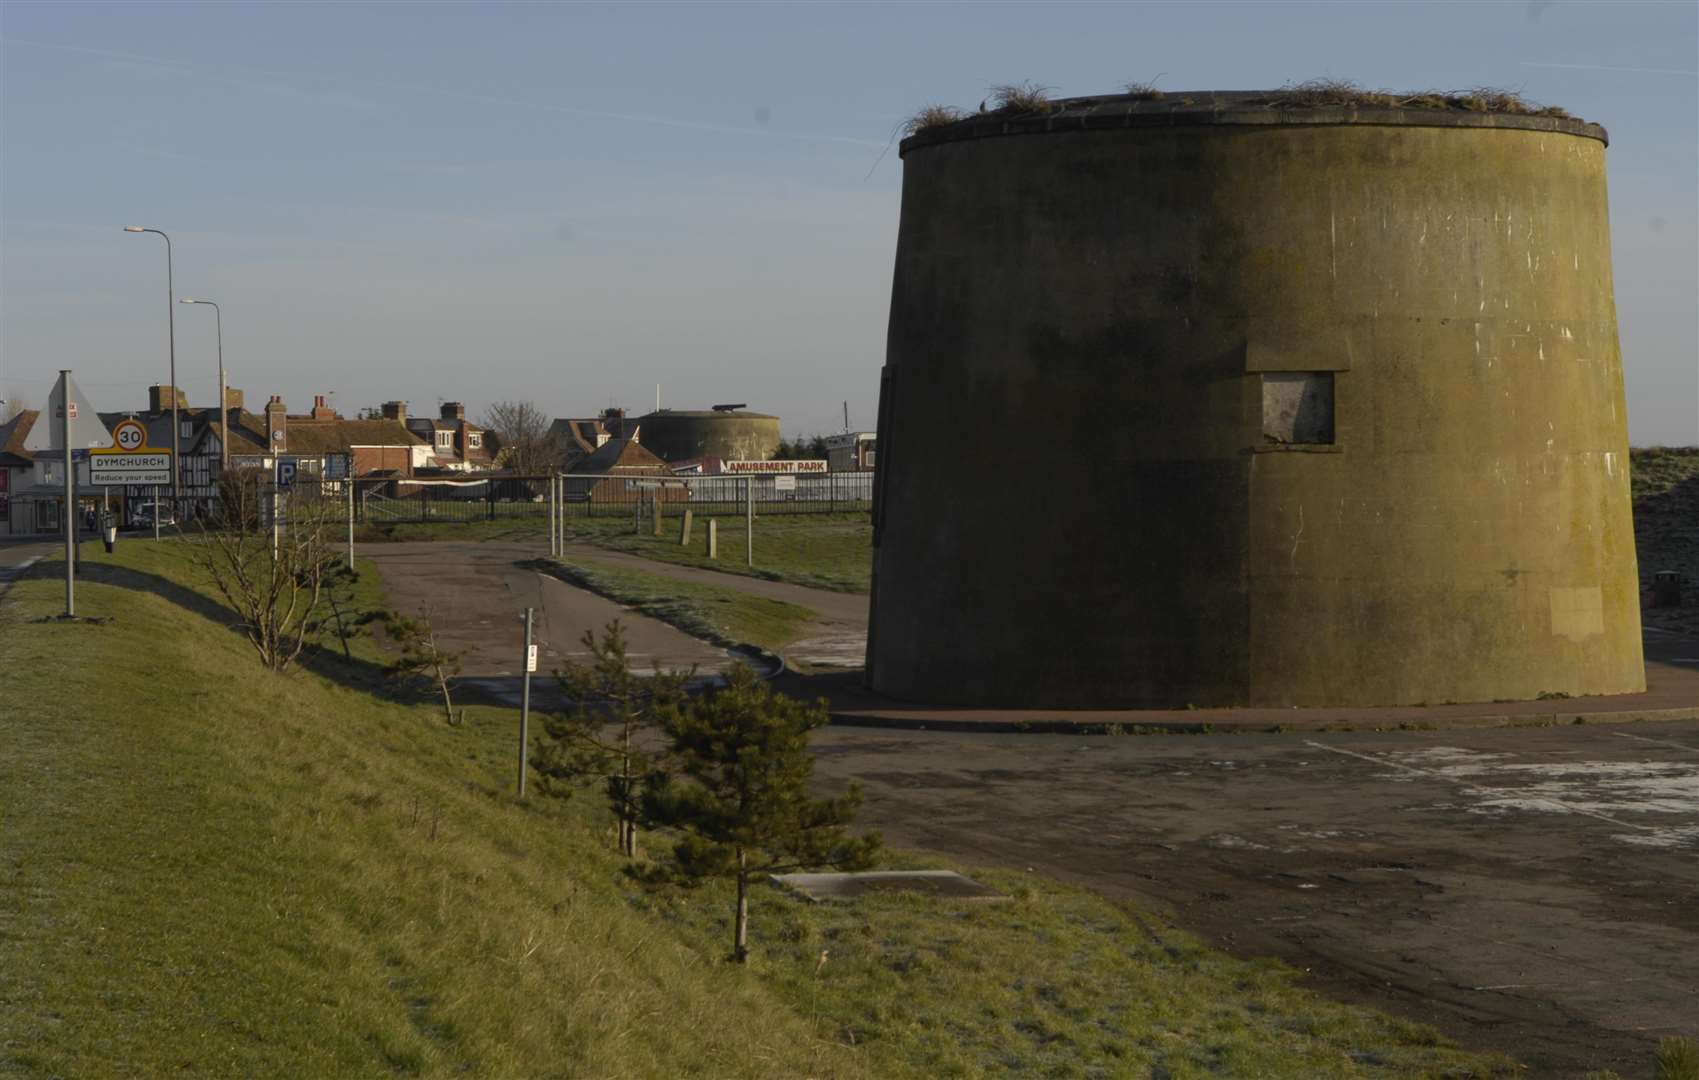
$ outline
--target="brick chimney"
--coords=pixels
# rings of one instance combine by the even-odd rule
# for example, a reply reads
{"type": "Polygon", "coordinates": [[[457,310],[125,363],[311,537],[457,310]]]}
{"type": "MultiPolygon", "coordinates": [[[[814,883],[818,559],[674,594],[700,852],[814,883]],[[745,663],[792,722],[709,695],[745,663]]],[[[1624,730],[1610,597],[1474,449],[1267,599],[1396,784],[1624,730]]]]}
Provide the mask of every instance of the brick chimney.
{"type": "Polygon", "coordinates": [[[161,385],[154,385],[149,387],[149,411],[155,413],[169,411],[172,407],[173,396],[175,397],[177,408],[184,409],[188,407],[187,398],[180,389],[161,385]]]}
{"type": "Polygon", "coordinates": [[[338,418],[336,412],[328,406],[324,395],[316,395],[314,401],[314,405],[310,415],[313,420],[333,420],[338,418]]]}
{"type": "Polygon", "coordinates": [[[383,403],[382,410],[382,415],[385,419],[396,420],[405,424],[407,419],[406,404],[401,401],[391,401],[383,403]]]}
{"type": "Polygon", "coordinates": [[[227,387],[225,391],[225,407],[228,409],[242,410],[244,405],[244,399],[242,390],[227,387]]]}
{"type": "Polygon", "coordinates": [[[444,402],[441,406],[441,420],[463,421],[465,412],[463,402],[444,402]]]}
{"type": "Polygon", "coordinates": [[[287,416],[285,406],[280,396],[273,395],[265,408],[265,414],[268,444],[272,452],[285,452],[287,448],[287,416]]]}

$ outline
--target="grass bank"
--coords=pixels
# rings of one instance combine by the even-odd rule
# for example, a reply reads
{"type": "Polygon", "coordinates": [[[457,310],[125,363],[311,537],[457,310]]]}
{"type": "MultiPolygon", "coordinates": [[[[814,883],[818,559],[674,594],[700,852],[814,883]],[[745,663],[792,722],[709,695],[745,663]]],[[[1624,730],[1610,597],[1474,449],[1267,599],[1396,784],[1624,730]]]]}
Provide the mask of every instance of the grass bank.
{"type": "Polygon", "coordinates": [[[719,558],[711,561],[706,557],[705,520],[696,521],[692,545],[687,548],[679,544],[677,519],[668,520],[665,537],[633,533],[630,523],[604,519],[578,519],[568,523],[568,539],[668,562],[842,592],[867,594],[870,590],[872,554],[872,527],[867,514],[823,515],[764,515],[755,524],[755,568],[745,565],[746,530],[743,516],[718,518],[719,558]]]}
{"type": "MultiPolygon", "coordinates": [[[[836,591],[865,594],[870,591],[872,527],[867,514],[768,515],[757,518],[755,533],[755,567],[746,566],[746,521],[741,514],[718,517],[719,557],[711,561],[706,554],[706,518],[697,519],[691,547],[678,544],[678,517],[667,518],[664,537],[635,533],[629,516],[573,517],[567,521],[567,540],[672,563],[836,591]]],[[[547,542],[547,519],[416,523],[360,527],[356,539],[361,543],[412,541],[510,541],[547,542]]]]}
{"type": "Polygon", "coordinates": [[[732,587],[683,581],[656,573],[606,565],[589,560],[571,559],[547,562],[549,569],[565,580],[626,605],[647,616],[666,622],[693,636],[724,645],[753,644],[775,651],[794,641],[803,627],[815,618],[816,612],[803,606],[749,594],[732,587]]]}
{"type": "Polygon", "coordinates": [[[729,900],[723,889],[649,895],[627,883],[596,799],[516,801],[512,794],[514,711],[473,706],[463,727],[446,728],[432,708],[378,697],[378,647],[370,640],[283,678],[262,671],[174,544],[122,543],[116,556],[89,555],[78,606],[105,625],[40,623],[62,603],[55,564],[41,564],[0,602],[0,733],[0,1073],[48,1076],[877,1076],[1458,1077],[1511,1075],[1508,1063],[1455,1050],[1431,1030],[1308,993],[1288,967],[1218,954],[1134,908],[1022,873],[980,873],[1014,900],[990,907],[886,895],[846,905],[810,905],[763,888],[754,897],[755,960],[747,969],[726,962],[729,900]]]}

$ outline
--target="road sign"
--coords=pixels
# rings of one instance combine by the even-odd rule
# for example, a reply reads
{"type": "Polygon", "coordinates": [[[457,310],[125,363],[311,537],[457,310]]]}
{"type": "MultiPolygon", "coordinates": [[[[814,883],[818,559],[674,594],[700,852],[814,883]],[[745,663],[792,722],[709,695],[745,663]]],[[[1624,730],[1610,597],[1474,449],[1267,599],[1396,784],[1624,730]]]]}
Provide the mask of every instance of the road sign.
{"type": "Polygon", "coordinates": [[[117,485],[167,485],[171,483],[172,455],[167,451],[146,451],[128,452],[121,450],[95,450],[89,452],[90,470],[89,482],[94,486],[117,485]]]}
{"type": "Polygon", "coordinates": [[[287,489],[292,487],[296,477],[298,466],[298,461],[291,459],[279,459],[276,463],[276,486],[280,489],[287,489]]]}
{"type": "Polygon", "coordinates": [[[33,453],[63,451],[65,447],[64,426],[68,415],[70,430],[70,443],[73,450],[104,449],[114,445],[112,435],[100,420],[95,410],[69,375],[64,374],[49,396],[48,406],[36,420],[25,439],[23,449],[33,453]],[[67,395],[69,399],[68,410],[66,404],[67,395]]]}
{"type": "Polygon", "coordinates": [[[147,435],[145,426],[133,419],[125,419],[112,428],[113,446],[118,450],[132,452],[145,449],[147,444],[147,435]]]}
{"type": "Polygon", "coordinates": [[[530,643],[527,647],[526,672],[531,673],[537,672],[538,658],[538,646],[530,643]]]}
{"type": "Polygon", "coordinates": [[[333,481],[345,479],[349,473],[349,455],[337,453],[326,455],[324,461],[324,479],[333,481]]]}
{"type": "Polygon", "coordinates": [[[774,487],[776,492],[794,492],[797,487],[797,477],[793,474],[777,475],[774,478],[774,487]]]}

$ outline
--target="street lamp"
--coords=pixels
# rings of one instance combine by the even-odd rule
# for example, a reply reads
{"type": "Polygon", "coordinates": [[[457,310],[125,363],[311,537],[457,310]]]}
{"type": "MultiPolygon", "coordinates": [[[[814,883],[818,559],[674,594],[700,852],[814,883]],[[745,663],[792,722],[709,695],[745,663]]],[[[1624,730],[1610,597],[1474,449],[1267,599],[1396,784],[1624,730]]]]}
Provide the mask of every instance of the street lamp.
{"type": "Polygon", "coordinates": [[[170,238],[164,231],[150,227],[126,226],[123,231],[130,233],[156,233],[166,240],[167,252],[168,286],[168,334],[170,387],[171,391],[171,425],[173,460],[172,491],[174,513],[182,513],[180,482],[181,478],[181,461],[179,453],[179,427],[177,402],[178,396],[175,374],[174,323],[174,292],[170,238]]]}
{"type": "Polygon", "coordinates": [[[226,398],[225,375],[222,357],[222,341],[221,310],[217,302],[207,299],[183,298],[178,303],[207,305],[214,308],[217,331],[218,353],[218,406],[221,428],[221,473],[228,471],[228,414],[226,398]]]}

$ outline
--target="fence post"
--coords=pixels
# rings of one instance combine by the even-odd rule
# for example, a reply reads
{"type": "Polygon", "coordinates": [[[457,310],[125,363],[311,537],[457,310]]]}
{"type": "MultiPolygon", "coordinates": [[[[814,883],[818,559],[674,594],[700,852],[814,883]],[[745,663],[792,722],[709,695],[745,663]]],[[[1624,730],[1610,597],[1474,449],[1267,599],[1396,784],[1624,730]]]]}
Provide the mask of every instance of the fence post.
{"type": "Polygon", "coordinates": [[[746,566],[753,568],[753,540],[754,510],[753,487],[754,475],[746,477],[745,481],[746,497],[746,566]]]}
{"type": "Polygon", "coordinates": [[[548,494],[546,506],[549,519],[549,545],[551,557],[558,556],[559,552],[557,532],[558,518],[556,511],[556,504],[557,492],[555,480],[551,473],[548,488],[548,494]]]}
{"type": "Polygon", "coordinates": [[[348,530],[347,534],[348,544],[347,562],[349,569],[353,570],[355,557],[354,544],[354,513],[355,509],[354,482],[352,476],[347,480],[348,492],[347,506],[348,514],[348,530]]]}

